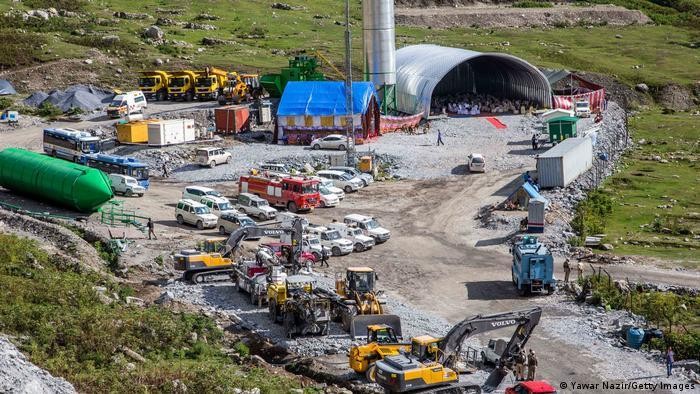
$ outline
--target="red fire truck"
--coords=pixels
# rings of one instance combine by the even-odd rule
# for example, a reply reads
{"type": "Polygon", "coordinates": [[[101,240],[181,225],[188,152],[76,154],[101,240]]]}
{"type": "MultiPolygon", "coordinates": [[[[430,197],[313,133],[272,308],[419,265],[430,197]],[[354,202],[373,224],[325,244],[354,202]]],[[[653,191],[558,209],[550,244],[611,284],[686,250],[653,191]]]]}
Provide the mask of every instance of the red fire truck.
{"type": "Polygon", "coordinates": [[[241,176],[239,180],[239,193],[251,193],[257,195],[266,200],[273,206],[281,206],[286,208],[291,212],[295,212],[305,210],[312,210],[320,203],[320,195],[318,189],[319,181],[304,177],[282,176],[281,177],[273,176],[252,175],[250,176],[241,176]]]}

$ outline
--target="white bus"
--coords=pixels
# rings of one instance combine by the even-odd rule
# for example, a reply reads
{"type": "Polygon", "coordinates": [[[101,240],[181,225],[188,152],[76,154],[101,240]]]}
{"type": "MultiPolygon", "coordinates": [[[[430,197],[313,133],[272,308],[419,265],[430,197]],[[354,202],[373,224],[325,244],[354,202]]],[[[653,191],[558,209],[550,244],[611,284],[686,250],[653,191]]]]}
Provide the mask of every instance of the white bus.
{"type": "Polygon", "coordinates": [[[79,163],[83,161],[83,155],[96,153],[100,152],[100,138],[93,136],[89,133],[67,128],[63,129],[50,128],[44,129],[43,140],[43,148],[45,153],[52,156],[61,158],[79,163]]]}

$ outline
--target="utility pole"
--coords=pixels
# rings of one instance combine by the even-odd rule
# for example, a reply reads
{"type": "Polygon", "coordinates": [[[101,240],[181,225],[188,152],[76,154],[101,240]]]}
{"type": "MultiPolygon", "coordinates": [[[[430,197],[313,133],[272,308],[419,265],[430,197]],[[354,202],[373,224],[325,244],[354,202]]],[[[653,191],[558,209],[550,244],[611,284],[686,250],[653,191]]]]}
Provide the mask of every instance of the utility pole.
{"type": "Polygon", "coordinates": [[[355,167],[352,161],[352,154],[354,151],[354,134],[353,105],[352,82],[351,42],[350,23],[350,0],[345,0],[345,67],[346,71],[345,84],[346,114],[346,154],[347,166],[355,167]],[[351,144],[351,137],[353,143],[351,144]]]}

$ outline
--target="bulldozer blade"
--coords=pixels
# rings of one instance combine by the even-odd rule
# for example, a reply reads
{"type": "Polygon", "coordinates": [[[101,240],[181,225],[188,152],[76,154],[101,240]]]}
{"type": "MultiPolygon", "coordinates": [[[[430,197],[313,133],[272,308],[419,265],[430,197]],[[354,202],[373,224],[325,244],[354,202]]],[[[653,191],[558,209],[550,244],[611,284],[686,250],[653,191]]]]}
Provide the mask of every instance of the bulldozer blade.
{"type": "Polygon", "coordinates": [[[367,326],[375,324],[384,324],[392,327],[396,335],[400,337],[402,333],[400,317],[396,315],[383,314],[381,315],[357,315],[352,318],[350,328],[350,335],[352,339],[365,338],[367,334],[367,326]]]}

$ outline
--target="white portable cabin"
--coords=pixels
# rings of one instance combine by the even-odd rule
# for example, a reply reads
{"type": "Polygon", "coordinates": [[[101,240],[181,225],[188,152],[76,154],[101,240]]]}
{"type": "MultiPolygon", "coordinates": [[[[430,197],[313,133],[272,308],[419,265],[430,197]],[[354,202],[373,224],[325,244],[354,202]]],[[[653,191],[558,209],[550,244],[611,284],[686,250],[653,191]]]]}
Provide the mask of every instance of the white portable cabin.
{"type": "Polygon", "coordinates": [[[593,154],[592,149],[592,142],[590,138],[568,138],[563,141],[539,156],[537,159],[537,181],[540,188],[564,187],[573,181],[580,175],[592,167],[593,154]]]}
{"type": "Polygon", "coordinates": [[[560,108],[557,108],[546,111],[540,115],[541,120],[545,123],[552,119],[560,117],[574,117],[574,111],[560,108]]]}
{"type": "Polygon", "coordinates": [[[170,120],[163,120],[148,125],[148,146],[163,146],[190,142],[195,140],[195,128],[193,119],[174,119],[170,120]]]}

